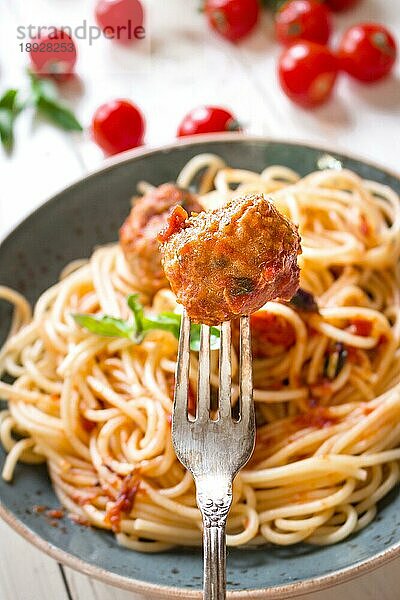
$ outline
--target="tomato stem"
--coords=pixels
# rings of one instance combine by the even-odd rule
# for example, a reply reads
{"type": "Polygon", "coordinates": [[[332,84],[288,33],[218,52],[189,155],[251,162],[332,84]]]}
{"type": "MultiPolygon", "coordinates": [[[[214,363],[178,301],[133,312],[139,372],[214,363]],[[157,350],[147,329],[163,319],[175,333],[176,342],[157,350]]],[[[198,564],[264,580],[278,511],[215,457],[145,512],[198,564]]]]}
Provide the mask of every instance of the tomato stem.
{"type": "Polygon", "coordinates": [[[383,32],[375,32],[371,37],[371,42],[377,49],[390,56],[395,56],[395,50],[390,46],[387,35],[383,32]]]}
{"type": "Polygon", "coordinates": [[[226,31],[227,27],[227,21],[225,16],[223,12],[218,10],[214,10],[212,14],[212,18],[218,31],[222,32],[223,33],[226,31]]]}
{"type": "Polygon", "coordinates": [[[226,125],[226,130],[231,132],[235,132],[242,131],[243,128],[241,122],[240,122],[236,119],[232,119],[228,121],[226,125]]]}

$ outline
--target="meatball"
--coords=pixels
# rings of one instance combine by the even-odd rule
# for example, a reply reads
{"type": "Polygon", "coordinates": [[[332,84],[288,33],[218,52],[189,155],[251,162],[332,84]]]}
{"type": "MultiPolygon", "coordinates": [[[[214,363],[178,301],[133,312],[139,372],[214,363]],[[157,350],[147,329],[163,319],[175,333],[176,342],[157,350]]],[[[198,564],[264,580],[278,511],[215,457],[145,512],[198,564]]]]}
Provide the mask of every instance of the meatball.
{"type": "Polygon", "coordinates": [[[157,235],[166,225],[173,207],[180,205],[189,213],[203,210],[196,197],[187,191],[172,184],[165,184],[147,193],[142,197],[136,200],[130,214],[125,221],[120,230],[120,243],[131,271],[137,283],[139,289],[151,294],[163,287],[168,285],[161,263],[157,235]]]}
{"type": "Polygon", "coordinates": [[[299,287],[299,269],[296,256],[301,253],[300,239],[296,227],[283,216],[263,194],[254,194],[232,200],[223,207],[188,218],[187,213],[179,206],[172,212],[167,226],[159,236],[164,271],[179,302],[184,305],[193,321],[213,325],[258,311],[267,301],[275,299],[289,300],[299,287]]]}

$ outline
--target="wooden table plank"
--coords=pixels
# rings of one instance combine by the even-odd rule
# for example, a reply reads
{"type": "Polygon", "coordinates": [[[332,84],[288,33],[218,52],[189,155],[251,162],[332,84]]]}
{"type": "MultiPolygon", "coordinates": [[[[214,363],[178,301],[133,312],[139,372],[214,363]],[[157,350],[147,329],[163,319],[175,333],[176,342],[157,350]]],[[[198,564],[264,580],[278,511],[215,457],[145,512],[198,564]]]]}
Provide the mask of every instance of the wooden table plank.
{"type": "Polygon", "coordinates": [[[66,579],[72,596],[72,600],[148,600],[148,597],[143,595],[116,588],[93,579],[67,568],[65,568],[66,579]]]}
{"type": "Polygon", "coordinates": [[[52,559],[43,554],[21,537],[11,530],[9,526],[0,520],[0,600],[69,600],[58,564],[52,559]]]}
{"type": "MultiPolygon", "coordinates": [[[[343,584],[322,591],[299,596],[298,600],[350,600],[395,600],[399,597],[398,592],[400,584],[400,558],[368,574],[343,584]]],[[[67,568],[65,570],[73,600],[147,600],[148,596],[120,590],[92,579],[82,574],[67,568]]]]}
{"type": "Polygon", "coordinates": [[[361,577],[345,583],[320,592],[299,596],[297,600],[378,600],[395,600],[398,596],[398,590],[400,582],[400,575],[399,571],[400,563],[400,558],[388,564],[373,572],[366,574],[361,577]]]}

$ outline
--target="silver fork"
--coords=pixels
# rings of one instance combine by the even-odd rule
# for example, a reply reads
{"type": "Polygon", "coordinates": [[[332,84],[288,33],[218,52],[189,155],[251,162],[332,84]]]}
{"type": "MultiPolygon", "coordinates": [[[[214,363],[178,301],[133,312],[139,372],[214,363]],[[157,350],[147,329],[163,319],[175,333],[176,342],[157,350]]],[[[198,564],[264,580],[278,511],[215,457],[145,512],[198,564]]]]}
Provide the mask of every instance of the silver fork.
{"type": "Polygon", "coordinates": [[[197,414],[194,420],[189,420],[187,407],[189,382],[190,350],[190,320],[185,310],[182,317],[179,345],[172,424],[172,438],[176,454],[181,463],[192,473],[195,481],[197,502],[203,518],[204,572],[204,599],[209,600],[221,600],[226,598],[226,520],[232,501],[232,483],[235,476],[251,457],[255,441],[255,421],[252,394],[252,364],[249,317],[240,317],[240,362],[239,383],[240,416],[238,422],[231,417],[231,322],[224,322],[221,327],[221,341],[219,375],[219,403],[217,420],[210,419],[210,327],[201,325],[197,403],[197,414]]]}

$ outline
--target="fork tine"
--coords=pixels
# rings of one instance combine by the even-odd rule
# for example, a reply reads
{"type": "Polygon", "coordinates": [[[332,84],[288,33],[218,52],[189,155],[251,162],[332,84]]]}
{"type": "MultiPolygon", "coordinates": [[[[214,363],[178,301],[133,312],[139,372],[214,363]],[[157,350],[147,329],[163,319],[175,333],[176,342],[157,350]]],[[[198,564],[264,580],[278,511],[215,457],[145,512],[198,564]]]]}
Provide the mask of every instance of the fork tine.
{"type": "Polygon", "coordinates": [[[200,420],[206,420],[209,418],[210,400],[210,327],[205,325],[201,325],[200,336],[199,368],[198,376],[197,413],[197,418],[200,420]]]}
{"type": "Polygon", "coordinates": [[[187,418],[187,408],[189,384],[190,350],[190,319],[187,314],[186,310],[184,310],[182,316],[179,342],[178,357],[176,371],[176,381],[174,399],[174,417],[179,418],[187,418]]]}
{"type": "Polygon", "coordinates": [[[250,319],[247,315],[240,318],[240,369],[239,373],[240,385],[240,420],[245,424],[254,419],[254,405],[252,399],[252,357],[251,344],[250,323],[250,319]]]}
{"type": "Polygon", "coordinates": [[[172,439],[177,458],[194,477],[196,488],[196,499],[203,518],[204,560],[204,598],[221,600],[226,597],[225,575],[226,571],[226,541],[225,536],[227,516],[232,502],[232,482],[234,477],[250,458],[254,447],[255,435],[254,410],[252,400],[252,365],[249,318],[242,318],[240,324],[241,343],[240,362],[240,377],[241,413],[239,422],[234,422],[231,417],[231,326],[229,322],[224,322],[221,327],[219,418],[217,422],[212,421],[209,414],[211,392],[210,385],[210,327],[202,325],[200,331],[200,341],[197,418],[194,423],[190,422],[187,409],[189,382],[189,371],[190,319],[184,311],[181,326],[175,388],[174,411],[172,422],[172,439]]]}
{"type": "Polygon", "coordinates": [[[227,321],[222,323],[221,330],[221,338],[220,361],[219,370],[220,370],[219,393],[219,412],[220,418],[225,418],[231,415],[231,323],[227,321]]]}

